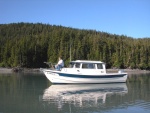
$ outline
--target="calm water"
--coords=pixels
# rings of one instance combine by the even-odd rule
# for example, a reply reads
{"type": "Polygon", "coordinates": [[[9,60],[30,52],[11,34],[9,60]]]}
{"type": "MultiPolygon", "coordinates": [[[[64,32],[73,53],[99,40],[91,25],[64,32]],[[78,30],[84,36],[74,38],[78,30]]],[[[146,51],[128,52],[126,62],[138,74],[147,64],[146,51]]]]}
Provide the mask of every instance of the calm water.
{"type": "Polygon", "coordinates": [[[93,84],[67,85],[51,85],[47,78],[42,74],[25,74],[21,73],[17,74],[13,73],[11,74],[0,74],[0,113],[59,113],[115,113],[150,113],[150,74],[137,75],[133,75],[128,77],[127,83],[119,84],[93,84]]]}

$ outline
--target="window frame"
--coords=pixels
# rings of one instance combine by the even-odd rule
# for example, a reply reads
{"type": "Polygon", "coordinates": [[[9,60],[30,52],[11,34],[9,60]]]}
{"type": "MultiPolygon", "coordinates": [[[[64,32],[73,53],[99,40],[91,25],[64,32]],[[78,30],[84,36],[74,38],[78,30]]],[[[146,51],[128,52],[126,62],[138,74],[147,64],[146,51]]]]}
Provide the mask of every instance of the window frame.
{"type": "Polygon", "coordinates": [[[95,63],[82,63],[82,64],[81,68],[84,69],[96,69],[95,63]],[[85,67],[82,66],[86,65],[85,66],[85,67]]]}
{"type": "Polygon", "coordinates": [[[97,63],[96,66],[97,64],[97,69],[104,69],[103,64],[104,63],[97,63]],[[98,66],[99,64],[100,66],[101,67],[98,66]]]}

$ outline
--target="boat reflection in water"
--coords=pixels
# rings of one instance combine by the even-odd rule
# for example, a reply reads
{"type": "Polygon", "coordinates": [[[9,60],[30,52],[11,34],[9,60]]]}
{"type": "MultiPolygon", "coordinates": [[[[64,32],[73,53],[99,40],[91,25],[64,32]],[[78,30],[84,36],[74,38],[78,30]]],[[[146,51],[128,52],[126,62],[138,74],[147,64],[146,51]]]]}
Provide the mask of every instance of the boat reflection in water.
{"type": "Polygon", "coordinates": [[[128,91],[127,87],[125,83],[119,83],[117,84],[89,84],[71,85],[52,85],[44,91],[43,97],[42,95],[40,98],[40,100],[44,102],[48,102],[48,104],[54,104],[59,109],[63,109],[63,106],[65,106],[65,104],[70,104],[74,106],[75,107],[91,107],[95,106],[95,107],[99,105],[100,104],[104,104],[106,101],[107,95],[108,97],[115,94],[118,95],[123,95],[127,93],[128,91]]]}

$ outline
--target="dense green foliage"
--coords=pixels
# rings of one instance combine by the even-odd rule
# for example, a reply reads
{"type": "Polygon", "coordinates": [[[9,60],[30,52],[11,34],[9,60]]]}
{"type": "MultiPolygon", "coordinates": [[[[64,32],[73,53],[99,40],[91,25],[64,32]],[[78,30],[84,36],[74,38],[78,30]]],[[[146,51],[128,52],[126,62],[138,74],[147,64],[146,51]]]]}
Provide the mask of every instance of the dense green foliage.
{"type": "Polygon", "coordinates": [[[76,29],[65,27],[59,26],[55,26],[44,24],[36,23],[38,24],[26,23],[16,23],[12,24],[1,24],[0,27],[0,66],[5,67],[13,67],[17,66],[30,67],[43,67],[44,65],[43,61],[57,62],[58,56],[63,56],[66,66],[70,60],[70,44],[71,46],[71,50],[72,60],[80,59],[89,60],[100,60],[106,63],[108,68],[112,67],[123,68],[133,68],[150,69],[150,38],[134,39],[130,37],[111,34],[103,32],[99,32],[92,30],[86,30],[76,29]]]}

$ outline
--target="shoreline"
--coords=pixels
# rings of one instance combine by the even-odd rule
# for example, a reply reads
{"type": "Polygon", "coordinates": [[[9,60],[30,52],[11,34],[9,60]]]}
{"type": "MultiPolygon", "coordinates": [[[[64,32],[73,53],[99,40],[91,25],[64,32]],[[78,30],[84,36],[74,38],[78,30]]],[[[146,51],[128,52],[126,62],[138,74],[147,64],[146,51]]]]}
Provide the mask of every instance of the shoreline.
{"type": "Polygon", "coordinates": [[[128,75],[133,74],[143,74],[150,73],[150,70],[146,70],[136,69],[106,69],[107,71],[107,73],[112,73],[110,72],[114,73],[118,73],[119,70],[122,70],[124,72],[130,74],[128,75]]]}
{"type": "Polygon", "coordinates": [[[39,73],[40,72],[40,68],[5,68],[0,67],[0,73],[16,73],[20,72],[27,73],[39,73]],[[17,69],[17,71],[15,70],[17,69]]]}
{"type": "MultiPolygon", "coordinates": [[[[109,73],[118,73],[119,70],[121,70],[126,73],[131,74],[143,74],[150,73],[150,70],[146,70],[134,69],[106,69],[106,72],[109,73]]],[[[17,72],[32,73],[40,73],[40,68],[20,68],[17,72]]],[[[16,71],[12,70],[15,68],[4,68],[0,67],[0,73],[13,73],[16,71]]]]}

